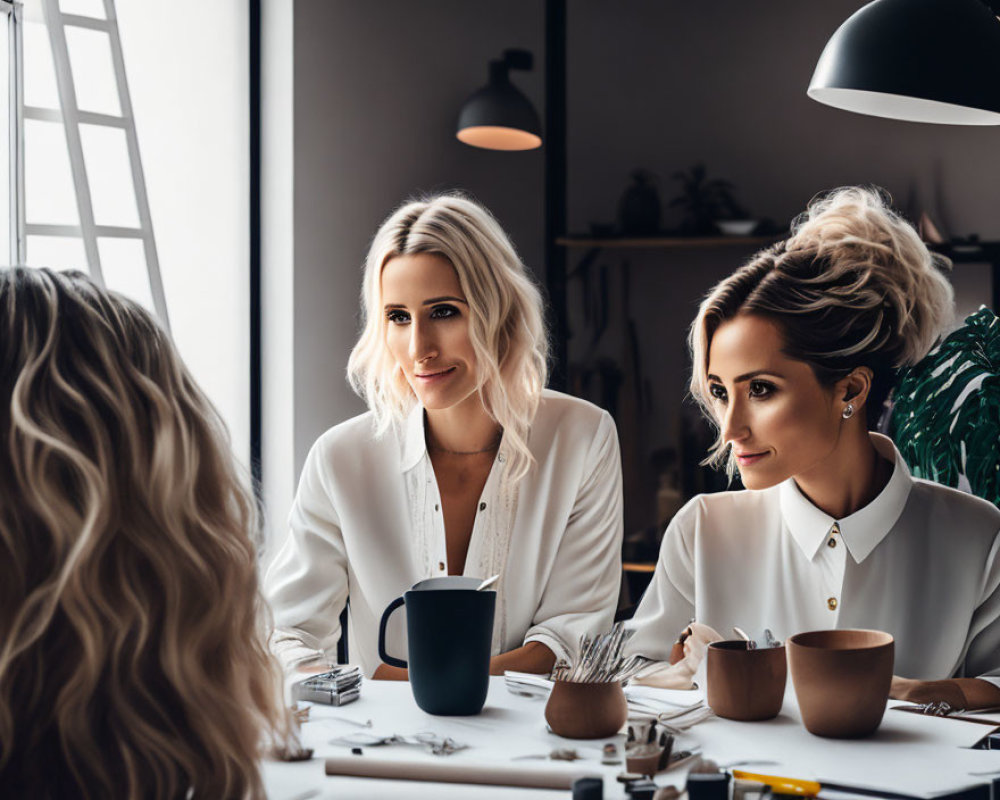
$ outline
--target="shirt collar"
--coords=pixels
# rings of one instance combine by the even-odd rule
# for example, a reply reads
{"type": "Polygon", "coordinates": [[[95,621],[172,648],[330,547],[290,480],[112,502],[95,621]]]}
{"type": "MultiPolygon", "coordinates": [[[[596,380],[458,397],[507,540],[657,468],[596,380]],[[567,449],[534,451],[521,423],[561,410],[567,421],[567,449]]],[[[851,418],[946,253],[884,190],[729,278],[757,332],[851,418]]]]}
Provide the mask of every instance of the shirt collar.
{"type": "Polygon", "coordinates": [[[426,445],[424,423],[424,409],[419,403],[415,403],[407,416],[403,426],[403,436],[400,472],[407,472],[417,465],[426,453],[426,445]]]}
{"type": "Polygon", "coordinates": [[[871,503],[841,520],[836,520],[816,507],[805,497],[791,477],[780,485],[780,506],[785,525],[805,555],[812,560],[827,537],[834,522],[838,522],[842,539],[856,563],[861,563],[884,538],[899,518],[906,504],[913,481],[902,457],[891,440],[883,435],[870,433],[871,440],[879,454],[894,463],[893,472],[887,485],[871,503]]]}

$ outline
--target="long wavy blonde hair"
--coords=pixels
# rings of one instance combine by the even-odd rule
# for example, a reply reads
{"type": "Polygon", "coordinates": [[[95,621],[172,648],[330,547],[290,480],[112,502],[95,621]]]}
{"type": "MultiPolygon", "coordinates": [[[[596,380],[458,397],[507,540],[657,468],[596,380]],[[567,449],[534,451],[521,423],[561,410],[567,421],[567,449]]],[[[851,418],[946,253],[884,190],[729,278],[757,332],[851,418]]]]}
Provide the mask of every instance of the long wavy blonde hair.
{"type": "Polygon", "coordinates": [[[0,272],[0,792],[33,797],[200,798],[264,797],[258,763],[263,741],[285,742],[290,728],[280,695],[280,671],[266,649],[266,613],[259,593],[253,532],[255,507],[232,460],[223,424],[178,357],[169,339],[145,310],[118,295],[97,288],[83,274],[16,268],[0,272]]]}
{"type": "Polygon", "coordinates": [[[514,481],[524,477],[534,462],[526,441],[547,377],[548,341],[544,326],[541,295],[502,228],[487,209],[460,194],[444,194],[406,203],[390,215],[375,235],[367,257],[361,296],[364,329],[348,360],[349,381],[375,415],[378,433],[384,433],[392,424],[401,422],[416,403],[416,397],[385,344],[386,320],[382,310],[381,277],[383,267],[392,257],[429,253],[443,257],[452,264],[469,305],[470,337],[476,355],[478,390],[486,411],[503,427],[505,443],[511,448],[507,467],[514,481]]]}
{"type": "MultiPolygon", "coordinates": [[[[932,347],[953,317],[953,291],[945,274],[951,265],[947,259],[928,250],[913,227],[892,210],[889,194],[877,188],[851,186],[818,195],[793,223],[789,239],[763,250],[709,292],[691,326],[689,340],[693,364],[691,392],[710,420],[716,423],[707,378],[710,339],[721,324],[743,313],[767,316],[782,329],[785,355],[808,363],[821,384],[829,387],[858,367],[868,367],[874,376],[865,411],[870,428],[876,424],[900,367],[917,363],[932,347]]],[[[736,467],[720,434],[705,463],[725,465],[731,477],[736,467]]]]}

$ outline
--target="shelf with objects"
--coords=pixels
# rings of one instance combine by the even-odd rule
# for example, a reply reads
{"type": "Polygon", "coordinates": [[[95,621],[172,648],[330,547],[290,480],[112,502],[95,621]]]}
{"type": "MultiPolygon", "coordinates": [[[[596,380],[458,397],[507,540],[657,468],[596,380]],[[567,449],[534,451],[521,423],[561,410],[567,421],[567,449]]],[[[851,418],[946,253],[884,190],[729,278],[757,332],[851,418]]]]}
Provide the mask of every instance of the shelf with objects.
{"type": "Polygon", "coordinates": [[[556,238],[556,243],[560,246],[573,249],[588,248],[635,248],[658,249],[711,248],[740,246],[762,247],[780,240],[779,236],[729,236],[725,235],[709,236],[660,235],[654,236],[617,236],[597,237],[581,234],[556,238]]]}
{"type": "Polygon", "coordinates": [[[1000,241],[981,241],[975,238],[964,240],[956,240],[939,244],[929,244],[930,249],[948,258],[955,264],[986,264],[990,265],[991,283],[990,295],[991,299],[990,307],[996,313],[1000,314],[1000,241]]]}
{"type": "MultiPolygon", "coordinates": [[[[705,236],[667,235],[643,236],[594,236],[586,234],[574,234],[556,238],[555,242],[560,247],[568,249],[586,249],[597,251],[608,249],[658,249],[667,250],[748,247],[760,248],[779,241],[782,237],[777,235],[761,236],[731,236],[727,235],[705,236]]],[[[991,309],[1000,314],[1000,241],[983,241],[971,238],[942,243],[927,243],[930,249],[948,258],[955,264],[966,264],[981,263],[990,265],[991,274],[991,309]]]]}

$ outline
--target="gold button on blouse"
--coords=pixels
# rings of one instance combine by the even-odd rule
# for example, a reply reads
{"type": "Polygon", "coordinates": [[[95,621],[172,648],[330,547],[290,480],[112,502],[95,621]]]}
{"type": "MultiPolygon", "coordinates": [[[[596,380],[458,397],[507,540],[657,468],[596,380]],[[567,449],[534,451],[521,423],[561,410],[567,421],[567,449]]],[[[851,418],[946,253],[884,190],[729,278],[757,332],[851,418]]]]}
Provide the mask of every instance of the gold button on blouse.
{"type": "Polygon", "coordinates": [[[836,610],[838,605],[838,601],[835,597],[831,597],[827,599],[828,608],[831,610],[836,610]]]}
{"type": "Polygon", "coordinates": [[[827,542],[828,547],[833,548],[837,547],[837,543],[835,538],[831,536],[831,537],[827,542]]]}
{"type": "Polygon", "coordinates": [[[442,560],[438,565],[438,569],[442,571],[445,570],[445,564],[442,560]]]}

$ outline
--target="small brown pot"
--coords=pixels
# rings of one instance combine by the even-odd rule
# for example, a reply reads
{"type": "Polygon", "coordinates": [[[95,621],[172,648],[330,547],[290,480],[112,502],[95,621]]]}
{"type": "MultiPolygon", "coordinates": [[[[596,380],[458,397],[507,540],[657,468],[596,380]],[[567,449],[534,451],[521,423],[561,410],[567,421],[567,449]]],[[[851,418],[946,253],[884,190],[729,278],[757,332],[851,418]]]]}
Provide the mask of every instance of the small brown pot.
{"type": "Polygon", "coordinates": [[[706,671],[707,685],[707,703],[717,716],[740,721],[754,721],[770,719],[777,716],[782,707],[787,675],[786,652],[784,646],[749,650],[746,641],[715,641],[708,646],[706,671]]]}
{"type": "Polygon", "coordinates": [[[789,638],[787,643],[790,670],[804,725],[808,731],[816,735],[833,738],[860,738],[875,733],[882,719],[891,684],[894,659],[894,641],[891,635],[882,631],[845,629],[799,633],[789,638]]]}
{"type": "Polygon", "coordinates": [[[627,720],[627,705],[623,690],[620,682],[597,683],[579,683],[555,680],[545,710],[545,718],[553,733],[566,738],[577,739],[589,739],[606,738],[617,734],[627,720]]]}

